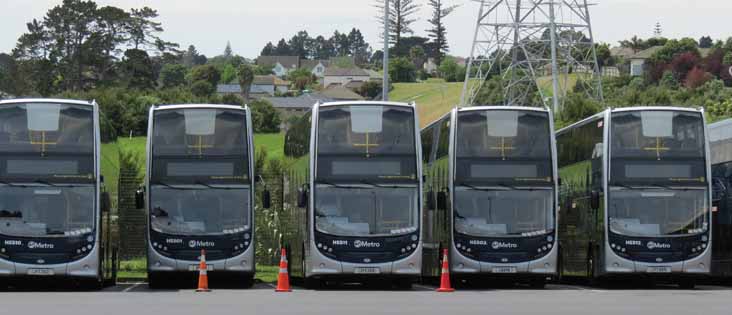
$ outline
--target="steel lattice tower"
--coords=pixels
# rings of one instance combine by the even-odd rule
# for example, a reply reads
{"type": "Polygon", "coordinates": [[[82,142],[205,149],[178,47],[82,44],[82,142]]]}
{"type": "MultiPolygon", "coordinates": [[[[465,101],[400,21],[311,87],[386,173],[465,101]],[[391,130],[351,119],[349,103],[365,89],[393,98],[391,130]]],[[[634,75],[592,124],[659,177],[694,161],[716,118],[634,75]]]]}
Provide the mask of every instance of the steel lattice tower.
{"type": "Polygon", "coordinates": [[[574,83],[575,79],[578,85],[575,90],[584,90],[590,98],[602,101],[601,77],[599,72],[587,0],[472,0],[480,5],[470,57],[467,62],[467,71],[461,99],[461,106],[473,105],[480,90],[489,77],[500,76],[503,92],[503,105],[527,105],[550,106],[557,112],[562,107],[567,91],[566,87],[574,83]]]}

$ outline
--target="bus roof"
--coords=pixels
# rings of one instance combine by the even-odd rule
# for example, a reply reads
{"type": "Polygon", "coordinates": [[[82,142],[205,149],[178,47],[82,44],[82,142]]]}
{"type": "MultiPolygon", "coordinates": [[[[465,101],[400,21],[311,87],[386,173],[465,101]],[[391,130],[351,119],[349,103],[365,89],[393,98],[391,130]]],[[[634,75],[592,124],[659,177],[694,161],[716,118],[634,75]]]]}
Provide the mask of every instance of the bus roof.
{"type": "Polygon", "coordinates": [[[596,119],[603,116],[608,110],[612,113],[619,112],[642,111],[654,111],[658,110],[673,111],[700,112],[703,112],[703,109],[691,108],[685,107],[663,106],[634,106],[630,107],[614,108],[609,108],[581,120],[563,128],[562,128],[556,132],[557,135],[561,135],[568,130],[576,128],[596,119]]]}
{"type": "Polygon", "coordinates": [[[205,108],[222,109],[241,110],[245,111],[249,109],[247,105],[242,106],[236,105],[214,104],[173,104],[171,105],[155,105],[150,108],[154,111],[161,110],[186,109],[205,108]]]}
{"type": "Polygon", "coordinates": [[[353,105],[381,105],[396,106],[415,107],[414,103],[393,102],[383,101],[344,101],[340,102],[328,102],[319,104],[320,107],[334,106],[353,105]]]}
{"type": "Polygon", "coordinates": [[[732,161],[732,119],[728,119],[714,123],[708,125],[709,136],[711,156],[711,163],[714,164],[724,163],[732,161]]]}
{"type": "Polygon", "coordinates": [[[512,106],[490,105],[483,105],[479,106],[463,107],[458,108],[459,112],[471,111],[492,110],[514,110],[531,111],[548,112],[547,108],[540,107],[518,106],[512,106]]]}
{"type": "Polygon", "coordinates": [[[79,100],[66,99],[46,98],[22,98],[18,99],[14,99],[4,100],[0,101],[0,105],[12,104],[23,103],[60,103],[82,105],[87,105],[91,106],[94,105],[94,102],[79,100]]]}

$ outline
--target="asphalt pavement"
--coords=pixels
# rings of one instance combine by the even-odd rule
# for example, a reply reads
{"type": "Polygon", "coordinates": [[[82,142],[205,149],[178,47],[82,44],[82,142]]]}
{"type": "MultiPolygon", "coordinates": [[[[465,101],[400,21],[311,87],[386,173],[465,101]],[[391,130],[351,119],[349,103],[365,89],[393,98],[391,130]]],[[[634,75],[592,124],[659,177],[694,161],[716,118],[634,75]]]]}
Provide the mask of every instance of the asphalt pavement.
{"type": "Polygon", "coordinates": [[[6,290],[0,293],[0,314],[34,314],[73,315],[85,314],[124,315],[153,314],[157,315],[210,314],[343,314],[347,315],[374,314],[541,314],[545,315],[558,314],[566,315],[575,314],[619,314],[667,315],[672,314],[695,315],[732,314],[732,287],[700,286],[693,290],[680,290],[672,286],[643,289],[604,289],[574,285],[549,285],[543,290],[514,288],[498,289],[462,289],[452,293],[435,293],[434,287],[419,285],[408,291],[399,291],[345,287],[317,291],[294,287],[292,293],[275,293],[273,285],[260,283],[249,289],[214,289],[207,293],[198,293],[191,289],[150,290],[145,283],[122,284],[96,292],[39,291],[25,290],[21,292],[6,290]]]}

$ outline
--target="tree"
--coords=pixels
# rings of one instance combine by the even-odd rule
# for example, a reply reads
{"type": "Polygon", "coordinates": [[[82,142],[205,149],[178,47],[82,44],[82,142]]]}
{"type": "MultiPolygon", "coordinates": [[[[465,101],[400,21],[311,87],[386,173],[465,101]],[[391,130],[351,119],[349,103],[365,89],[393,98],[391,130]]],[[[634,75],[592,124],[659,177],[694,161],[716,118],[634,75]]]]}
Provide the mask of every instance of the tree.
{"type": "Polygon", "coordinates": [[[314,40],[313,46],[313,50],[311,53],[314,59],[325,60],[335,56],[335,48],[332,41],[322,36],[317,36],[314,40]]]}
{"type": "Polygon", "coordinates": [[[273,42],[268,42],[263,49],[260,54],[262,56],[271,56],[275,54],[275,46],[271,43],[273,42]]]}
{"type": "Polygon", "coordinates": [[[714,43],[713,39],[709,36],[704,36],[699,39],[699,48],[711,48],[714,44],[714,43]]]}
{"type": "Polygon", "coordinates": [[[445,81],[450,82],[459,82],[464,80],[466,71],[465,67],[459,65],[455,59],[456,58],[448,57],[443,60],[438,69],[439,73],[445,81]]]}
{"type": "Polygon", "coordinates": [[[155,86],[155,80],[156,78],[151,59],[149,57],[146,51],[137,49],[130,49],[125,52],[121,67],[121,71],[123,74],[123,80],[125,81],[128,88],[139,89],[143,90],[148,89],[153,89],[155,86]]]}
{"type": "MultiPolygon", "coordinates": [[[[399,45],[403,35],[409,34],[413,34],[411,26],[417,19],[413,17],[419,11],[419,4],[417,4],[415,0],[391,0],[389,3],[389,28],[388,30],[390,42],[395,45],[399,45]]],[[[376,17],[378,21],[382,21],[382,31],[383,29],[384,1],[380,0],[375,0],[375,6],[379,12],[376,17]]]]}
{"type": "Polygon", "coordinates": [[[259,99],[248,103],[252,111],[252,122],[255,132],[260,133],[276,133],[280,131],[281,118],[278,111],[267,100],[259,99]]]}
{"type": "Polygon", "coordinates": [[[130,12],[129,30],[132,46],[136,49],[155,49],[162,52],[179,47],[177,46],[179,45],[164,41],[156,34],[163,32],[162,24],[153,20],[159,16],[158,11],[148,7],[144,7],[140,9],[132,8],[130,12]]]}
{"type": "Polygon", "coordinates": [[[436,64],[441,64],[443,56],[449,49],[446,36],[447,32],[443,19],[453,12],[457,5],[445,6],[442,0],[429,0],[428,4],[432,7],[432,17],[429,21],[432,27],[427,30],[429,38],[432,38],[430,53],[430,57],[434,59],[436,64]]]}
{"type": "Polygon", "coordinates": [[[296,35],[291,38],[288,43],[289,48],[292,55],[298,56],[302,59],[307,59],[309,56],[309,48],[313,46],[312,41],[314,41],[310,37],[307,31],[299,31],[296,35]]]}
{"type": "Polygon", "coordinates": [[[249,94],[251,85],[254,80],[254,69],[250,65],[244,64],[239,66],[238,73],[238,81],[242,91],[245,100],[249,100],[249,94]]]}
{"type": "Polygon", "coordinates": [[[596,43],[595,48],[597,58],[598,66],[601,69],[606,66],[612,66],[614,63],[614,61],[608,44],[604,44],[596,43]]]}
{"type": "Polygon", "coordinates": [[[416,69],[413,63],[409,59],[402,57],[398,57],[390,60],[389,69],[389,74],[391,81],[395,83],[402,82],[416,82],[416,69]]]}
{"type": "Polygon", "coordinates": [[[128,30],[128,24],[130,20],[130,14],[119,8],[111,6],[106,6],[97,10],[98,19],[97,24],[97,34],[96,38],[100,41],[100,46],[102,47],[104,56],[101,60],[99,69],[100,81],[105,82],[109,77],[113,76],[114,64],[117,60],[116,56],[120,51],[119,46],[131,39],[128,30]]]}
{"type": "Polygon", "coordinates": [[[188,70],[184,65],[178,64],[165,64],[162,68],[160,74],[160,83],[163,88],[171,88],[184,85],[186,83],[185,76],[188,70]]]}
{"type": "Polygon", "coordinates": [[[355,63],[358,65],[363,65],[367,63],[370,56],[371,50],[370,46],[365,40],[360,30],[353,28],[348,35],[348,41],[350,49],[350,55],[354,57],[355,63]]]}
{"type": "Polygon", "coordinates": [[[373,99],[377,97],[381,92],[382,94],[382,87],[383,83],[375,81],[366,81],[359,89],[358,94],[359,94],[367,99],[373,99]]]}
{"type": "Polygon", "coordinates": [[[281,39],[278,43],[275,49],[274,54],[274,55],[283,56],[288,56],[292,54],[292,51],[290,47],[287,42],[283,39],[281,39]]]}
{"type": "Polygon", "coordinates": [[[204,80],[194,82],[191,86],[191,91],[195,96],[202,97],[208,97],[213,94],[215,90],[215,86],[210,83],[209,82],[204,80]]]}
{"type": "Polygon", "coordinates": [[[409,56],[412,61],[417,69],[422,69],[424,64],[426,61],[426,54],[424,48],[421,46],[413,46],[410,50],[409,56]]]}
{"type": "Polygon", "coordinates": [[[234,65],[229,63],[225,65],[222,72],[221,73],[221,78],[220,82],[225,84],[229,84],[234,82],[238,80],[237,69],[234,65]]]}
{"type": "Polygon", "coordinates": [[[214,66],[210,65],[203,65],[194,67],[191,71],[191,82],[204,81],[208,82],[210,84],[215,87],[219,82],[221,77],[219,72],[214,66]]]}
{"type": "Polygon", "coordinates": [[[226,59],[229,59],[233,57],[233,54],[230,42],[228,40],[227,43],[223,53],[223,57],[226,59]]]}
{"type": "Polygon", "coordinates": [[[702,69],[698,67],[694,67],[686,76],[686,80],[684,82],[685,86],[690,89],[695,89],[702,86],[707,82],[713,79],[713,76],[702,69]]]}
{"type": "Polygon", "coordinates": [[[316,79],[309,69],[304,68],[300,68],[295,70],[288,73],[287,77],[289,82],[293,82],[294,86],[297,90],[303,90],[305,89],[316,81],[316,79]]]}
{"type": "Polygon", "coordinates": [[[644,41],[637,36],[633,36],[630,40],[626,40],[620,41],[620,43],[621,47],[630,48],[632,49],[634,53],[636,53],[644,49],[646,49],[646,45],[644,41]]]}

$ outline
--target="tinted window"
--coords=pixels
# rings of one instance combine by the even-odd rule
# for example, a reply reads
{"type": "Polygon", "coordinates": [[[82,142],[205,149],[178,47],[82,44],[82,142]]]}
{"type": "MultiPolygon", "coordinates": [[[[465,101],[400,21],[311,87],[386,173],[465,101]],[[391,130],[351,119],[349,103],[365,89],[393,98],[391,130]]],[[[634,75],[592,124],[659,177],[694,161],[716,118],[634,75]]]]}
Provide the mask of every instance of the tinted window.
{"type": "Polygon", "coordinates": [[[0,147],[7,152],[31,152],[46,156],[50,156],[56,153],[93,153],[94,145],[93,118],[93,106],[55,103],[20,103],[0,106],[0,147]]]}
{"type": "Polygon", "coordinates": [[[155,112],[152,145],[154,155],[177,156],[245,155],[247,151],[246,132],[246,114],[242,110],[208,109],[191,109],[159,110],[155,112]]]}

